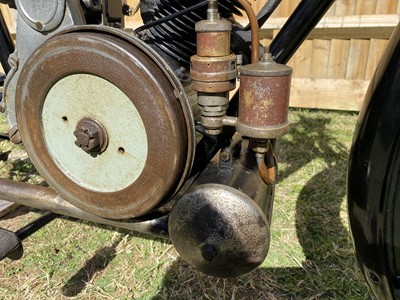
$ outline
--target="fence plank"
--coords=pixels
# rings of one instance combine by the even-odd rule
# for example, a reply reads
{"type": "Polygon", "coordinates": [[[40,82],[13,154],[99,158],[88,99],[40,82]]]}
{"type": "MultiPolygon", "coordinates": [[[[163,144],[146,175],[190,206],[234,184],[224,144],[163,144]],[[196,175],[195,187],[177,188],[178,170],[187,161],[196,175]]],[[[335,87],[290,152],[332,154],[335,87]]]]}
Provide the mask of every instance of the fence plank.
{"type": "Polygon", "coordinates": [[[350,42],[350,48],[348,60],[348,64],[346,72],[346,79],[365,79],[365,73],[369,50],[369,46],[370,40],[360,40],[352,39],[350,42]]]}
{"type": "Polygon", "coordinates": [[[295,59],[293,67],[293,77],[305,77],[309,76],[311,69],[311,63],[313,55],[313,42],[310,40],[306,40],[298,50],[298,51],[294,57],[295,57],[295,59]]]}
{"type": "Polygon", "coordinates": [[[369,80],[327,79],[303,78],[293,78],[290,103],[290,107],[300,107],[324,109],[346,110],[355,111],[359,110],[363,101],[367,89],[369,84],[369,80]]]}
{"type": "Polygon", "coordinates": [[[15,17],[15,10],[10,10],[7,4],[0,4],[0,10],[1,10],[6,23],[11,33],[15,34],[16,30],[15,17]]]}
{"type": "Polygon", "coordinates": [[[371,39],[370,43],[370,47],[367,64],[366,67],[365,75],[364,79],[371,79],[375,71],[376,66],[377,66],[382,55],[388,43],[388,39],[371,39]]]}
{"type": "Polygon", "coordinates": [[[311,67],[310,75],[308,76],[315,78],[326,78],[328,74],[329,61],[330,43],[331,45],[330,40],[313,40],[313,51],[311,67]]]}
{"type": "MultiPolygon", "coordinates": [[[[395,28],[400,20],[400,15],[394,14],[389,15],[374,15],[352,16],[329,16],[322,19],[308,37],[310,39],[352,39],[389,38],[395,28]]],[[[281,28],[285,22],[287,18],[272,18],[262,27],[261,34],[262,38],[272,38],[272,32],[281,28]]]]}
{"type": "Polygon", "coordinates": [[[361,0],[363,1],[358,0],[356,3],[355,11],[354,14],[357,15],[365,15],[374,14],[376,11],[377,4],[377,0],[361,0]]]}
{"type": "Polygon", "coordinates": [[[335,16],[336,14],[336,3],[334,2],[328,10],[325,15],[326,16],[335,16]]]}
{"type": "Polygon", "coordinates": [[[377,2],[377,5],[375,13],[378,14],[392,14],[396,13],[397,9],[398,1],[386,0],[381,0],[377,2]]]}
{"type": "Polygon", "coordinates": [[[356,0],[337,0],[336,3],[336,11],[335,9],[336,16],[343,16],[350,15],[354,15],[356,6],[356,0]]]}
{"type": "Polygon", "coordinates": [[[345,78],[347,68],[349,51],[350,47],[350,40],[341,40],[333,39],[331,42],[330,55],[329,57],[328,78],[345,78]]]}

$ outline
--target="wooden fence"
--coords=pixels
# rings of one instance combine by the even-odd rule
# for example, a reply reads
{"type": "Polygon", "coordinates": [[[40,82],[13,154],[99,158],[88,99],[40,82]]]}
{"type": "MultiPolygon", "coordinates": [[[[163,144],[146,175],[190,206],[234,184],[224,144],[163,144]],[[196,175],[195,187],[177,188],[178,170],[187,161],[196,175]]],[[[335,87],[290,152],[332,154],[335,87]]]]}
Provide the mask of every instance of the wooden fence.
{"type": "MultiPolygon", "coordinates": [[[[400,7],[400,0],[337,0],[329,10],[324,18],[299,49],[289,63],[294,71],[290,106],[301,107],[352,110],[358,110],[364,97],[367,87],[392,32],[399,21],[400,7]]],[[[277,33],[286,19],[296,7],[298,0],[283,1],[262,30],[262,35],[268,44],[277,33]]],[[[261,1],[257,1],[254,6],[258,8],[262,6],[261,1]]]]}
{"type": "MultiPolygon", "coordinates": [[[[372,75],[394,29],[400,19],[400,0],[337,0],[329,10],[326,15],[299,49],[289,63],[294,68],[290,106],[299,107],[347,110],[358,110],[361,104],[372,75]]],[[[262,43],[267,45],[280,30],[287,18],[296,7],[300,0],[284,0],[261,30],[262,43]]],[[[15,32],[15,24],[13,14],[8,12],[4,5],[0,5],[12,32],[15,32]]],[[[266,0],[250,0],[256,12],[262,7],[266,0]]],[[[136,26],[140,20],[139,14],[126,20],[129,26],[136,26]]],[[[139,0],[127,0],[131,6],[136,6],[139,0]]],[[[246,19],[241,17],[240,22],[246,23],[246,19]]]]}

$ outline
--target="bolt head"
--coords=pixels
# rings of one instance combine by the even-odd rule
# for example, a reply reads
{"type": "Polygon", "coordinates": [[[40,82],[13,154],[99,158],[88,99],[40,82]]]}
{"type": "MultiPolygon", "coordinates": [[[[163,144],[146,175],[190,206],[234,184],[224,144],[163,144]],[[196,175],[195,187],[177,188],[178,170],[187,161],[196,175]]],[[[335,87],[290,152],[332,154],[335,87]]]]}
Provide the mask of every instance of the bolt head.
{"type": "Polygon", "coordinates": [[[220,159],[224,162],[228,162],[230,159],[230,153],[225,151],[223,151],[222,153],[221,151],[220,159]]]}
{"type": "Polygon", "coordinates": [[[104,128],[98,121],[88,118],[84,118],[78,122],[76,129],[74,132],[76,138],[75,145],[79,147],[83,150],[87,152],[98,153],[104,151],[107,144],[107,137],[106,132],[104,128]]]}
{"type": "Polygon", "coordinates": [[[201,252],[203,258],[208,261],[211,261],[217,256],[218,252],[216,247],[212,245],[208,244],[207,244],[202,247],[201,252]]]}

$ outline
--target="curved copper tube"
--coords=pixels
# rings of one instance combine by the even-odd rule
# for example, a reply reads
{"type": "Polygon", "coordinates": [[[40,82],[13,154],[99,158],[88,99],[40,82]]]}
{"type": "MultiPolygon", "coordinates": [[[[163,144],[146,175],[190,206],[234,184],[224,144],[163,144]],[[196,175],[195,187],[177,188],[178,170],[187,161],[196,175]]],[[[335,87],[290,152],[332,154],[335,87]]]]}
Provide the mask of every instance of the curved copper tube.
{"type": "Polygon", "coordinates": [[[246,0],[238,0],[238,1],[243,7],[248,17],[250,25],[251,31],[251,44],[252,48],[251,61],[252,63],[256,63],[258,62],[260,58],[259,49],[259,27],[255,13],[252,7],[248,1],[246,0]]]}
{"type": "Polygon", "coordinates": [[[269,147],[268,151],[264,154],[266,155],[258,156],[257,154],[257,161],[259,174],[265,184],[270,185],[275,185],[275,184],[277,180],[277,174],[278,170],[276,160],[273,152],[271,147],[269,147]]]}

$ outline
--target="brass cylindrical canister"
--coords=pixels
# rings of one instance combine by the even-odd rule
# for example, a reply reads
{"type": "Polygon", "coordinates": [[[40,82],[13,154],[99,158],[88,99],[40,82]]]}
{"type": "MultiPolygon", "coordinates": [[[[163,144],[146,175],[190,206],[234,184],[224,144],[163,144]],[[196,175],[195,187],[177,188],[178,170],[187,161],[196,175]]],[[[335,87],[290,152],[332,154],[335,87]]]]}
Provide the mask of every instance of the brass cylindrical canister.
{"type": "Polygon", "coordinates": [[[270,54],[265,54],[258,63],[244,66],[240,68],[240,95],[238,120],[236,124],[237,131],[244,136],[259,139],[273,139],[284,135],[288,130],[288,113],[290,89],[292,69],[288,66],[275,63],[270,54]]]}
{"type": "Polygon", "coordinates": [[[231,22],[227,20],[215,18],[216,19],[209,19],[200,21],[196,23],[195,28],[197,35],[197,55],[204,57],[218,57],[225,56],[230,54],[230,41],[232,26],[231,22]]]}

